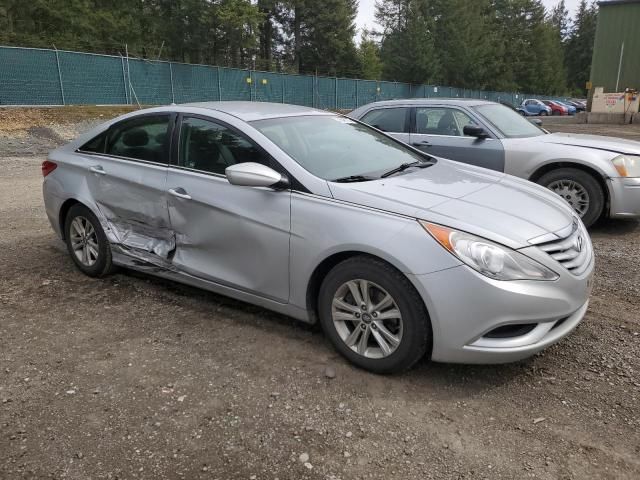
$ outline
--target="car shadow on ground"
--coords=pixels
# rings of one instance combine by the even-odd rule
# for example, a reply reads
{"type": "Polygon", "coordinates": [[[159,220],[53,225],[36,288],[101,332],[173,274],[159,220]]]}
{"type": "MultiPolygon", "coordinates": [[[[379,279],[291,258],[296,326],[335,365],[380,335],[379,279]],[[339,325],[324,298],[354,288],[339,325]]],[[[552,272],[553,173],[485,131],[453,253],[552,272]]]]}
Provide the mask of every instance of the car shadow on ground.
{"type": "Polygon", "coordinates": [[[526,373],[532,371],[533,359],[508,364],[490,365],[446,364],[432,362],[427,358],[422,360],[410,370],[401,374],[383,376],[370,373],[352,365],[335,351],[318,324],[308,324],[263,308],[204,290],[163,279],[139,271],[122,270],[121,273],[128,277],[138,279],[164,290],[169,294],[176,295],[197,301],[199,307],[204,311],[215,310],[223,306],[228,310],[232,321],[245,326],[281,336],[284,342],[301,342],[297,347],[292,346],[292,350],[304,351],[310,361],[305,363],[317,363],[320,372],[322,365],[330,364],[344,376],[357,383],[374,381],[384,379],[399,388],[409,385],[438,389],[442,387],[459,399],[476,396],[480,392],[493,389],[520,379],[526,373]],[[324,357],[326,361],[318,360],[314,357],[324,357]]]}
{"type": "Polygon", "coordinates": [[[626,235],[637,232],[640,232],[640,221],[633,219],[604,219],[599,221],[588,230],[592,234],[617,235],[626,235]]]}

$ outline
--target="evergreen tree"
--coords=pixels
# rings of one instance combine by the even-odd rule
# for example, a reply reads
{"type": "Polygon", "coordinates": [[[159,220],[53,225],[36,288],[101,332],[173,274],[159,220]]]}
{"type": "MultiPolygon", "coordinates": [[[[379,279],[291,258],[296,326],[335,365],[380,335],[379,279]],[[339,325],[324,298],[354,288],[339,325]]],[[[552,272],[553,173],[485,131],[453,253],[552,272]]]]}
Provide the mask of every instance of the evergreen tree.
{"type": "Polygon", "coordinates": [[[493,83],[496,54],[497,35],[495,35],[493,10],[489,0],[477,0],[470,2],[463,0],[440,0],[436,3],[435,14],[437,19],[435,44],[440,56],[442,67],[443,82],[448,85],[454,85],[458,87],[477,89],[485,88],[493,83]]]}
{"type": "Polygon", "coordinates": [[[357,12],[357,0],[326,0],[322,2],[311,0],[290,0],[289,5],[289,19],[284,23],[292,42],[289,46],[290,55],[295,71],[302,73],[347,76],[358,76],[360,72],[357,51],[354,39],[356,30],[355,19],[357,12]]]}
{"type": "Polygon", "coordinates": [[[381,79],[383,65],[380,59],[379,45],[371,38],[369,31],[364,30],[361,35],[360,44],[358,50],[359,62],[362,73],[362,78],[366,79],[375,80],[381,79]]]}
{"type": "Polygon", "coordinates": [[[440,79],[440,64],[435,44],[435,27],[433,2],[429,0],[380,0],[376,5],[376,19],[383,28],[381,47],[381,57],[383,64],[383,75],[386,79],[414,83],[438,83],[440,79]]]}
{"type": "Polygon", "coordinates": [[[580,96],[584,95],[586,90],[586,83],[590,77],[590,71],[594,45],[597,20],[598,8],[595,2],[589,5],[586,0],[581,0],[578,9],[575,21],[566,44],[566,62],[569,81],[569,86],[573,93],[580,96]]]}

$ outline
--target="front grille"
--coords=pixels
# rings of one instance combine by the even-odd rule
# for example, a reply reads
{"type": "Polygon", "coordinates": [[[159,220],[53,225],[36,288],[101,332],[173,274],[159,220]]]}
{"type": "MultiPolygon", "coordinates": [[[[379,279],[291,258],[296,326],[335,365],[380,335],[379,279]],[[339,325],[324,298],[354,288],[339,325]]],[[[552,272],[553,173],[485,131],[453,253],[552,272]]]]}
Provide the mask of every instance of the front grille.
{"type": "Polygon", "coordinates": [[[592,255],[592,246],[588,234],[580,222],[575,221],[572,227],[572,231],[565,237],[539,244],[536,246],[548,254],[573,274],[577,276],[585,272],[589,266],[592,255]]]}

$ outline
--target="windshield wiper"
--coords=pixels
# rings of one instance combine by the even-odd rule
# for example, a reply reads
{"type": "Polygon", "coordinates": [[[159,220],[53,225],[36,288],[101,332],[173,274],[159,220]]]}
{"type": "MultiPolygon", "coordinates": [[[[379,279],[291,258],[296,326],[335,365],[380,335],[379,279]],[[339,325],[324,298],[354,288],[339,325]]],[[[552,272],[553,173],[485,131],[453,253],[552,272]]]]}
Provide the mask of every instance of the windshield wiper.
{"type": "Polygon", "coordinates": [[[415,161],[417,162],[404,163],[397,167],[393,169],[386,172],[379,177],[381,178],[385,178],[390,176],[404,171],[410,168],[425,168],[433,165],[433,162],[419,161],[415,161]]]}
{"type": "Polygon", "coordinates": [[[374,178],[361,175],[353,175],[344,177],[342,177],[331,181],[338,183],[344,183],[361,182],[374,180],[374,178]]]}

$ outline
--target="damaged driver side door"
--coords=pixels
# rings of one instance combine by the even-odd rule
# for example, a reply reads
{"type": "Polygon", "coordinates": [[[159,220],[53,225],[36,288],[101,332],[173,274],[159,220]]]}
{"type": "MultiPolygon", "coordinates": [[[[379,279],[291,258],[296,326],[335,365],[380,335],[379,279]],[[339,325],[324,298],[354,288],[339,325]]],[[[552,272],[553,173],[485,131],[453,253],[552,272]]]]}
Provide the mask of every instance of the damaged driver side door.
{"type": "Polygon", "coordinates": [[[206,117],[186,114],[179,119],[179,129],[174,136],[174,148],[167,180],[169,214],[172,228],[176,235],[176,249],[172,259],[173,266],[183,272],[228,287],[283,303],[288,302],[289,292],[290,191],[259,187],[233,186],[226,179],[225,169],[232,165],[247,162],[261,163],[277,170],[282,168],[259,146],[240,131],[221,121],[206,117]]]}
{"type": "Polygon", "coordinates": [[[175,239],[170,227],[166,196],[166,180],[169,160],[171,132],[176,116],[169,114],[148,114],[120,122],[112,126],[102,135],[80,149],[80,153],[85,155],[88,170],[87,183],[110,241],[118,252],[143,262],[163,266],[168,264],[167,259],[175,247],[175,239]]]}

